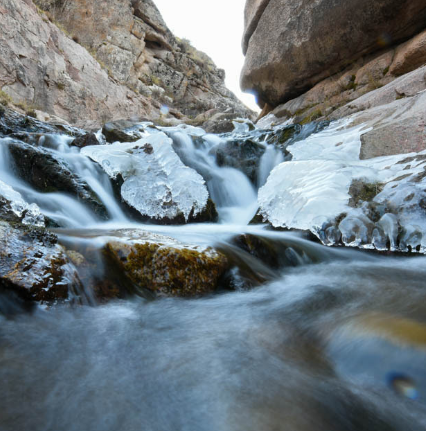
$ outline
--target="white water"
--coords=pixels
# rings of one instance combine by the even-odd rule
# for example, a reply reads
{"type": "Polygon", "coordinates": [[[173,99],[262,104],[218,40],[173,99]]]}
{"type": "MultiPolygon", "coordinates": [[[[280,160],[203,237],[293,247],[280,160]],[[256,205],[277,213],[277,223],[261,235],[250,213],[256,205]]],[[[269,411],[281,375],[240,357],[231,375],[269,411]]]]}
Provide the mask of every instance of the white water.
{"type": "Polygon", "coordinates": [[[202,129],[192,128],[188,126],[184,128],[180,127],[165,129],[172,138],[174,142],[176,150],[187,165],[193,168],[203,175],[206,180],[210,195],[212,199],[215,203],[222,223],[237,224],[247,224],[257,211],[257,192],[245,174],[231,167],[219,167],[216,162],[213,149],[223,143],[225,139],[216,135],[206,134],[202,129]],[[192,136],[197,136],[203,140],[195,147],[192,136]]]}

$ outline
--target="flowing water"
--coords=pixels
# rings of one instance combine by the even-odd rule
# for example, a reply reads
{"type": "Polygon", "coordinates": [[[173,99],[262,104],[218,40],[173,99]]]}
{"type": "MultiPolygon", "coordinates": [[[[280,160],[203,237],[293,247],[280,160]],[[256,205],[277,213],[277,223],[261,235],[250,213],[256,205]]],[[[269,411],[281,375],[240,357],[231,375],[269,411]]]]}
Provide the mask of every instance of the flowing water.
{"type": "MultiPolygon", "coordinates": [[[[157,431],[186,430],[191,431],[274,430],[297,431],[420,431],[426,428],[426,257],[392,257],[345,249],[326,248],[295,233],[269,231],[263,226],[246,226],[256,210],[256,188],[245,175],[233,168],[217,166],[211,151],[220,138],[210,135],[204,138],[201,146],[181,130],[169,129],[181,159],[205,177],[220,215],[219,223],[178,226],[142,225],[127,218],[116,200],[107,176],[76,149],[70,148],[66,137],[57,138],[55,151],[92,187],[107,209],[111,219],[103,222],[82,204],[66,194],[37,192],[14,174],[12,161],[8,159],[5,139],[0,146],[0,180],[14,188],[30,203],[37,203],[42,211],[63,228],[55,230],[64,243],[75,240],[99,242],[117,227],[145,228],[189,243],[215,245],[237,263],[241,285],[235,284],[236,291],[198,299],[163,299],[152,301],[137,297],[98,306],[60,306],[23,313],[0,315],[0,431],[119,431],[157,431]],[[251,254],[241,249],[235,239],[244,232],[259,241],[257,253],[251,254]],[[255,289],[247,290],[246,279],[257,280],[255,289]]],[[[267,146],[259,168],[258,185],[263,184],[269,172],[283,157],[267,146]]]]}

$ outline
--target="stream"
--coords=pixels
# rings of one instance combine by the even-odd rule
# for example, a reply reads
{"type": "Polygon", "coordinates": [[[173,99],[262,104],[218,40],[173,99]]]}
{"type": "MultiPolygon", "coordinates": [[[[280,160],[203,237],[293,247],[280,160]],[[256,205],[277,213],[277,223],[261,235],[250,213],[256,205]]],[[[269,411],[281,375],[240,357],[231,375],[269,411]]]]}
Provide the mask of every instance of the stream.
{"type": "MultiPolygon", "coordinates": [[[[256,130],[252,135],[265,148],[253,180],[235,166],[218,166],[216,149],[227,138],[202,134],[199,129],[178,127],[149,131],[168,135],[179,158],[203,177],[219,215],[218,222],[171,225],[136,222],[120,204],[106,172],[88,157],[89,152],[70,146],[71,138],[60,134],[38,144],[59,158],[89,185],[108,211],[104,220],[82,202],[63,192],[41,193],[17,176],[7,147],[13,139],[0,139],[0,181],[12,187],[27,204],[36,204],[42,214],[50,219],[62,245],[85,243],[97,249],[119,229],[142,229],[194,245],[213,246],[235,262],[234,291],[226,290],[198,299],[134,297],[102,304],[39,306],[30,313],[3,314],[0,297],[0,431],[180,431],[388,431],[420,431],[426,428],[426,257],[385,255],[347,248],[331,248],[312,241],[304,233],[272,230],[265,225],[248,225],[257,211],[257,190],[264,184],[271,170],[285,159],[283,153],[265,141],[256,130]],[[251,254],[237,246],[235,239],[244,234],[256,239],[261,245],[257,253],[251,254]]],[[[230,139],[240,138],[250,131],[239,124],[230,139]]]]}

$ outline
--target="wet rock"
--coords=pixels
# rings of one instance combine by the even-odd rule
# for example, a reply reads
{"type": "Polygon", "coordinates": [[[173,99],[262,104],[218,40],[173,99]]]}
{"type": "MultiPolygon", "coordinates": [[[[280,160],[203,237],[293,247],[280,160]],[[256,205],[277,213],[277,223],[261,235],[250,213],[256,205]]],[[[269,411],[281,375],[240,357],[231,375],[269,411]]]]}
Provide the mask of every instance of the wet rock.
{"type": "Polygon", "coordinates": [[[11,222],[21,222],[26,225],[44,227],[46,222],[45,217],[41,214],[40,210],[36,204],[29,204],[23,200],[22,196],[11,187],[0,180],[0,219],[11,222]]]}
{"type": "Polygon", "coordinates": [[[84,132],[80,129],[69,126],[57,124],[50,124],[19,113],[9,108],[3,108],[4,110],[3,115],[0,115],[0,137],[13,137],[28,142],[35,142],[42,134],[66,134],[70,136],[81,136],[84,132]]]}
{"type": "Polygon", "coordinates": [[[220,112],[215,114],[205,122],[202,124],[202,128],[208,133],[212,133],[216,134],[232,132],[234,130],[234,126],[233,121],[240,117],[241,115],[234,113],[224,113],[220,112]]]}
{"type": "Polygon", "coordinates": [[[136,123],[129,122],[131,121],[121,120],[122,121],[111,122],[104,125],[102,129],[102,132],[105,137],[107,142],[111,143],[118,142],[134,142],[140,139],[140,134],[138,134],[128,130],[134,127],[136,123]]]}
{"type": "Polygon", "coordinates": [[[14,223],[10,223],[0,220],[0,288],[15,292],[18,296],[26,300],[47,302],[70,299],[71,293],[76,291],[80,286],[77,274],[67,258],[62,247],[58,245],[56,236],[43,229],[14,223]]]}
{"type": "Polygon", "coordinates": [[[124,299],[133,295],[137,289],[129,279],[123,272],[121,266],[117,264],[116,260],[111,258],[108,253],[104,253],[92,244],[88,243],[77,243],[72,245],[73,249],[66,249],[66,255],[75,267],[84,290],[84,297],[88,302],[93,304],[104,303],[114,299],[124,299]]]}
{"type": "Polygon", "coordinates": [[[292,124],[275,130],[273,134],[267,137],[267,142],[281,148],[285,147],[288,142],[301,132],[302,128],[301,124],[292,124]]]}
{"type": "Polygon", "coordinates": [[[96,136],[96,134],[92,133],[88,133],[84,135],[79,137],[78,137],[71,142],[69,146],[74,146],[80,148],[86,147],[87,146],[98,145],[100,144],[96,136]]]}
{"type": "Polygon", "coordinates": [[[209,247],[195,246],[181,243],[171,238],[143,231],[119,230],[123,238],[119,240],[110,240],[105,248],[105,252],[121,266],[123,271],[135,285],[142,289],[147,289],[161,296],[173,296],[190,297],[204,295],[215,291],[218,287],[219,280],[227,268],[228,264],[227,259],[220,253],[209,247]]]}
{"type": "Polygon", "coordinates": [[[383,189],[383,185],[379,183],[367,183],[364,181],[357,179],[353,180],[349,188],[349,194],[351,197],[349,201],[348,205],[355,208],[360,206],[364,202],[371,202],[377,194],[378,195],[383,189]]]}
{"type": "Polygon", "coordinates": [[[107,212],[104,206],[86,183],[72,172],[64,162],[54,157],[54,155],[46,149],[39,147],[35,147],[25,143],[17,141],[7,143],[7,145],[11,156],[14,162],[16,171],[22,179],[26,181],[30,184],[37,190],[43,193],[56,192],[61,192],[73,195],[93,209],[99,215],[103,217],[107,217],[107,212]]]}
{"type": "Polygon", "coordinates": [[[218,166],[226,166],[235,168],[241,171],[255,184],[257,184],[257,177],[260,160],[265,151],[266,147],[251,139],[239,139],[235,140],[228,140],[221,144],[215,149],[216,159],[218,166]]]}

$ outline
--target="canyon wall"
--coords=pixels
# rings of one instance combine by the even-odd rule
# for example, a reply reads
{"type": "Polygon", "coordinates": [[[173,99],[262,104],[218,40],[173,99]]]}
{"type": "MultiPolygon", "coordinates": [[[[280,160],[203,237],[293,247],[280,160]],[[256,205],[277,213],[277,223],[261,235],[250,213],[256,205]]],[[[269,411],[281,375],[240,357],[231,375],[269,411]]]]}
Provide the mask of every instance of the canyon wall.
{"type": "Polygon", "coordinates": [[[412,70],[417,64],[401,64],[401,56],[397,57],[393,48],[419,33],[425,28],[426,16],[426,3],[422,0],[379,0],[372,2],[368,0],[349,0],[344,2],[337,0],[319,0],[313,2],[309,0],[247,0],[245,12],[245,32],[243,36],[243,48],[246,58],[241,77],[241,85],[244,90],[250,90],[257,94],[260,106],[268,105],[274,107],[297,97],[309,90],[317,84],[343,71],[350,71],[346,82],[341,83],[349,87],[364,83],[361,81],[376,79],[374,71],[369,72],[364,68],[375,56],[379,56],[382,76],[389,75],[394,76],[412,70]],[[356,72],[363,68],[362,76],[356,76],[356,72]],[[351,79],[354,74],[357,79],[351,79]]]}
{"type": "Polygon", "coordinates": [[[217,68],[207,55],[197,50],[187,41],[176,38],[167,27],[154,3],[150,0],[130,1],[109,0],[100,2],[84,0],[3,0],[0,7],[0,87],[3,100],[7,99],[25,111],[42,111],[82,127],[97,127],[102,123],[116,119],[133,117],[162,120],[193,119],[199,115],[201,121],[217,113],[224,112],[250,117],[251,113],[224,85],[224,71],[217,68]]]}

